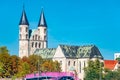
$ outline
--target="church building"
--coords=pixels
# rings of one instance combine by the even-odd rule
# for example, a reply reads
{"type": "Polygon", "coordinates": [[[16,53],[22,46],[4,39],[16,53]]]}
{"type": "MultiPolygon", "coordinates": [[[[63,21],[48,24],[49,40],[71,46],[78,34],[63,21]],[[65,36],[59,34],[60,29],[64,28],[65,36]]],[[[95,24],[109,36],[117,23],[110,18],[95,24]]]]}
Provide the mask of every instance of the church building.
{"type": "Polygon", "coordinates": [[[36,54],[41,56],[42,58],[46,59],[50,59],[54,61],[57,60],[61,65],[62,72],[75,72],[76,76],[81,80],[84,80],[84,76],[85,76],[84,72],[84,68],[89,64],[87,64],[89,60],[93,60],[98,59],[103,60],[103,57],[98,48],[94,45],[75,46],[76,45],[70,46],[72,45],[58,45],[58,47],[56,48],[47,48],[48,45],[47,40],[47,24],[45,19],[45,15],[44,14],[43,9],[42,9],[40,17],[38,24],[38,26],[34,29],[30,30],[29,27],[30,27],[29,24],[26,14],[24,9],[23,9],[21,18],[19,24],[19,57],[27,56],[27,57],[32,54],[36,54]]]}
{"type": "Polygon", "coordinates": [[[61,65],[62,72],[73,72],[75,75],[76,76],[81,80],[84,80],[85,72],[84,73],[84,68],[87,67],[88,63],[89,60],[93,60],[100,59],[98,60],[103,61],[103,57],[99,50],[95,45],[90,45],[78,46],[72,45],[74,46],[70,45],[60,45],[56,48],[51,48],[39,49],[35,49],[37,50],[33,53],[36,54],[41,55],[42,58],[47,59],[52,59],[54,62],[55,60],[58,61],[61,65]]]}
{"type": "Polygon", "coordinates": [[[23,58],[21,57],[26,56],[27,56],[27,57],[32,54],[33,54],[33,52],[37,49],[43,48],[47,48],[47,25],[44,14],[43,9],[42,9],[40,17],[38,24],[39,25],[35,28],[37,29],[29,29],[30,25],[29,27],[29,22],[26,15],[25,10],[23,9],[21,17],[19,24],[19,57],[23,58]]]}

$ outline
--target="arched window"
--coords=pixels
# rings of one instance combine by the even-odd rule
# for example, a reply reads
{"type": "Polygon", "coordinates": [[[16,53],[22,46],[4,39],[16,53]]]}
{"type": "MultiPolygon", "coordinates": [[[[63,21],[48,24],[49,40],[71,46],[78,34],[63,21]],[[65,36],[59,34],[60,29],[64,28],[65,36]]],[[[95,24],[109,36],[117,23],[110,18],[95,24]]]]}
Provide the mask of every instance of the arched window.
{"type": "Polygon", "coordinates": [[[86,65],[84,60],[84,62],[84,68],[86,65]]]}
{"type": "Polygon", "coordinates": [[[70,66],[70,61],[68,61],[68,66],[70,66]]]}
{"type": "Polygon", "coordinates": [[[36,41],[35,46],[37,49],[37,43],[36,41]]]}
{"type": "Polygon", "coordinates": [[[26,32],[28,32],[28,28],[26,26],[26,32]]]}
{"type": "Polygon", "coordinates": [[[34,41],[34,37],[33,35],[33,39],[34,41]]]}
{"type": "Polygon", "coordinates": [[[80,70],[80,74],[81,72],[81,60],[79,63],[80,69],[79,67],[80,70]]]}
{"type": "Polygon", "coordinates": [[[41,43],[39,43],[39,49],[41,47],[41,43]]]}
{"type": "Polygon", "coordinates": [[[75,62],[74,60],[73,66],[75,66],[75,62]]]}
{"type": "Polygon", "coordinates": [[[32,42],[32,47],[34,47],[34,42],[32,42]]]}
{"type": "Polygon", "coordinates": [[[26,34],[26,39],[28,39],[28,34],[26,34]]]}
{"type": "Polygon", "coordinates": [[[44,33],[46,33],[46,29],[44,29],[44,33]]]}
{"type": "Polygon", "coordinates": [[[40,36],[38,36],[38,40],[40,40],[40,36]]]}
{"type": "Polygon", "coordinates": [[[46,40],[46,36],[44,36],[44,40],[46,40]]]}
{"type": "Polygon", "coordinates": [[[35,40],[37,40],[37,35],[35,35],[35,40]]]}

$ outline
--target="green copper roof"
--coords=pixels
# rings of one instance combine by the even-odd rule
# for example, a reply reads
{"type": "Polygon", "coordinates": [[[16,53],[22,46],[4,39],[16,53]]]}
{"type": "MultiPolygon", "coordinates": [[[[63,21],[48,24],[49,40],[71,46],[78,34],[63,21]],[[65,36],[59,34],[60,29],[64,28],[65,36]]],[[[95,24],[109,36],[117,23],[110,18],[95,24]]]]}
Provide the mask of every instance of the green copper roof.
{"type": "MultiPolygon", "coordinates": [[[[94,45],[79,46],[75,46],[65,45],[59,45],[62,51],[66,58],[99,58],[103,59],[103,57],[100,52],[98,48],[94,45]]],[[[35,54],[39,54],[43,57],[41,58],[51,58],[52,59],[56,51],[56,49],[52,48],[51,49],[47,48],[43,49],[37,49],[35,52],[35,54]]]]}
{"type": "Polygon", "coordinates": [[[78,46],[74,46],[64,45],[60,45],[61,48],[65,56],[71,58],[69,57],[74,58],[72,57],[79,58],[98,58],[96,57],[100,58],[103,58],[100,52],[96,46],[94,45],[78,46]]]}
{"type": "Polygon", "coordinates": [[[36,49],[36,51],[34,53],[39,55],[43,58],[48,59],[52,59],[55,53],[56,49],[54,48],[45,48],[43,49],[36,49]]]}

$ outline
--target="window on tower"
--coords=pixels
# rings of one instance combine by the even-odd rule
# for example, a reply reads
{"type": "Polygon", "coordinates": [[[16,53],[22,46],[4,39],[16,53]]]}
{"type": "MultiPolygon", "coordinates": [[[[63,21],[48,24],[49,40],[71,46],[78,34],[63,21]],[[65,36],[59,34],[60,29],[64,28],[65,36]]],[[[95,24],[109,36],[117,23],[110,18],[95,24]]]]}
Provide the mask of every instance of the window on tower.
{"type": "Polygon", "coordinates": [[[28,32],[28,28],[26,26],[26,32],[28,32]]]}
{"type": "Polygon", "coordinates": [[[41,47],[41,43],[39,43],[39,49],[41,47]]]}
{"type": "Polygon", "coordinates": [[[46,40],[46,36],[44,36],[44,40],[46,40]]]}
{"type": "Polygon", "coordinates": [[[33,39],[34,41],[34,37],[33,35],[33,39]]]}
{"type": "Polygon", "coordinates": [[[28,34],[26,34],[26,39],[28,39],[28,34]]]}
{"type": "Polygon", "coordinates": [[[37,43],[36,41],[35,46],[37,49],[37,43]]]}
{"type": "Polygon", "coordinates": [[[38,36],[38,40],[40,40],[40,36],[38,36]]]}
{"type": "Polygon", "coordinates": [[[46,33],[46,29],[44,29],[44,33],[46,33]]]}
{"type": "Polygon", "coordinates": [[[37,40],[37,35],[35,35],[35,40],[37,40]]]}
{"type": "Polygon", "coordinates": [[[32,42],[32,47],[34,47],[34,42],[32,42]]]}

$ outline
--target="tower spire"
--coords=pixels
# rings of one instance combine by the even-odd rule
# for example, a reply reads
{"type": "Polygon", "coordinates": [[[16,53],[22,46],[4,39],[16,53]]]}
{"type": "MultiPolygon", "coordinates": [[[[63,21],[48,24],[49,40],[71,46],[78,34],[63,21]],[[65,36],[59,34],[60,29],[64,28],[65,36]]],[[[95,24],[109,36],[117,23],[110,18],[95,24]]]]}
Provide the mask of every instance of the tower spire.
{"type": "Polygon", "coordinates": [[[39,27],[40,26],[47,27],[47,26],[44,14],[43,7],[42,9],[39,21],[38,26],[39,27]]]}
{"type": "Polygon", "coordinates": [[[23,9],[21,18],[19,24],[20,25],[29,25],[29,22],[28,22],[26,14],[24,9],[24,5],[23,4],[23,9]]]}

